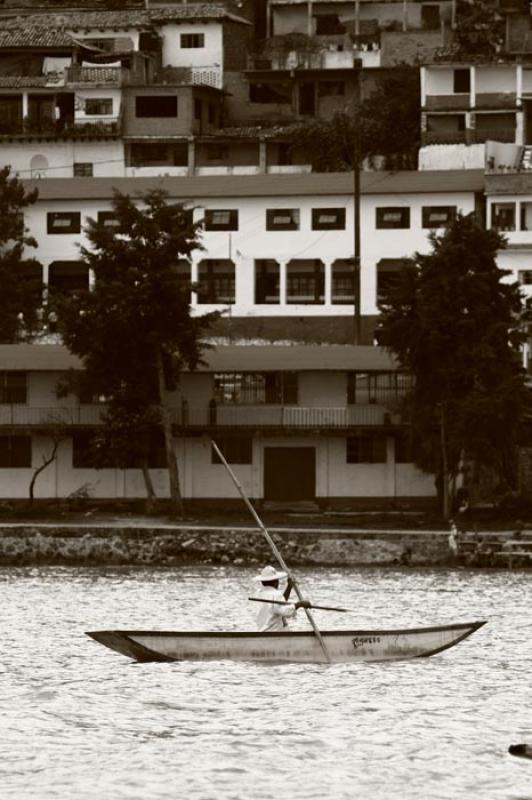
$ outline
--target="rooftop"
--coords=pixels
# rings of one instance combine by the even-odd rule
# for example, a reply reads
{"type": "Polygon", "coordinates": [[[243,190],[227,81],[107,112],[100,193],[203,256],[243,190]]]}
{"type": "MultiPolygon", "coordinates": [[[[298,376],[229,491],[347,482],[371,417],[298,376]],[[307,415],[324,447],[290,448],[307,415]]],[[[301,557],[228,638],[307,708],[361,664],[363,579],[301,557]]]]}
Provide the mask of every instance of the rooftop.
{"type": "MultiPolygon", "coordinates": [[[[206,364],[197,369],[203,372],[243,371],[302,371],[309,370],[342,371],[352,370],[373,371],[396,369],[396,364],[385,349],[369,346],[335,345],[255,345],[251,346],[235,345],[225,345],[205,352],[204,357],[206,364]]],[[[0,370],[47,371],[62,371],[81,368],[81,361],[61,345],[0,345],[0,370]]]]}
{"type": "Polygon", "coordinates": [[[121,30],[133,28],[145,28],[150,26],[172,21],[200,22],[226,19],[248,25],[252,24],[247,19],[231,13],[224,6],[214,3],[194,3],[171,8],[149,9],[130,9],[119,11],[81,11],[73,13],[52,11],[49,13],[2,19],[3,29],[23,29],[28,25],[53,29],[83,30],[92,29],[108,29],[121,30]]]}
{"type": "Polygon", "coordinates": [[[0,33],[0,49],[6,49],[28,47],[34,48],[73,49],[78,46],[74,38],[62,30],[55,30],[51,28],[45,22],[38,26],[19,19],[19,25],[21,26],[16,29],[6,29],[8,26],[2,21],[4,28],[0,33]]]}
{"type": "MultiPolygon", "coordinates": [[[[233,175],[209,176],[144,178],[140,177],[112,178],[56,178],[27,181],[28,188],[38,188],[40,200],[81,199],[110,199],[115,189],[124,194],[140,195],[150,190],[159,189],[165,190],[171,198],[191,199],[201,197],[244,197],[353,195],[353,173],[337,173],[316,173],[249,175],[233,175]]],[[[452,170],[428,171],[366,172],[361,173],[361,194],[399,194],[480,192],[484,190],[484,170],[452,170]]]]}

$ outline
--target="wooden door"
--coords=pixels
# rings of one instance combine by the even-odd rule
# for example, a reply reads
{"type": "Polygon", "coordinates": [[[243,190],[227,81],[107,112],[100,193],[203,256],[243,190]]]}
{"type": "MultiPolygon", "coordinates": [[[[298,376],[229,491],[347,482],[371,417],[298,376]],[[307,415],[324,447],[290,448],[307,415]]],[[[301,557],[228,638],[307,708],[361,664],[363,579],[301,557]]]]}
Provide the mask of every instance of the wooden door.
{"type": "Polygon", "coordinates": [[[296,501],[314,501],[316,494],[316,455],[314,447],[265,447],[264,452],[264,500],[285,502],[296,501]]]}

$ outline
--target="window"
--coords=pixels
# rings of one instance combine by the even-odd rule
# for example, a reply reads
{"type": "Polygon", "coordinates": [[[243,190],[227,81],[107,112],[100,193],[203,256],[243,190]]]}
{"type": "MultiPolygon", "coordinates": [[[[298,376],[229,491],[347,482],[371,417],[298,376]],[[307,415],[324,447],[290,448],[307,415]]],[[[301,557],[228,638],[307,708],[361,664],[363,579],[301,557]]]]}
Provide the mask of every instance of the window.
{"type": "Polygon", "coordinates": [[[518,273],[518,280],[521,285],[532,285],[532,270],[519,270],[518,273]]]}
{"type": "Polygon", "coordinates": [[[206,210],[205,215],[205,230],[210,231],[234,231],[238,230],[238,210],[206,210]]]}
{"type": "Polygon", "coordinates": [[[255,304],[278,304],[280,301],[280,268],[277,261],[270,259],[259,259],[255,261],[255,304]]]}
{"type": "Polygon", "coordinates": [[[340,259],[333,263],[332,268],[332,304],[353,304],[355,301],[354,265],[352,260],[340,259]]]}
{"type": "Polygon", "coordinates": [[[209,103],[208,108],[208,120],[209,124],[214,125],[216,125],[217,121],[217,110],[215,105],[209,103]]]}
{"type": "Polygon", "coordinates": [[[89,98],[85,100],[85,116],[111,116],[113,113],[113,102],[112,98],[89,98]]]}
{"type": "Polygon", "coordinates": [[[47,214],[47,230],[48,234],[75,234],[80,233],[81,227],[81,217],[80,212],[51,212],[47,214]]]}
{"type": "Polygon", "coordinates": [[[180,44],[181,48],[191,49],[192,48],[204,48],[205,44],[205,37],[204,33],[188,33],[186,34],[181,34],[180,39],[180,44]]]}
{"type": "Polygon", "coordinates": [[[178,96],[166,95],[147,96],[140,95],[135,98],[135,112],[137,118],[168,118],[177,117],[178,113],[178,96]]]}
{"type": "Polygon", "coordinates": [[[267,209],[266,214],[266,229],[269,231],[288,231],[299,230],[300,216],[299,209],[267,209]]]}
{"type": "Polygon", "coordinates": [[[324,266],[320,259],[294,260],[288,263],[286,268],[287,300],[287,304],[324,304],[325,280],[324,266]]]}
{"type": "Polygon", "coordinates": [[[413,461],[411,437],[405,432],[395,433],[395,463],[398,464],[412,463],[413,461]]]}
{"type": "Polygon", "coordinates": [[[50,293],[67,293],[83,291],[88,291],[89,287],[89,271],[87,266],[81,262],[73,261],[53,261],[49,267],[49,274],[48,287],[50,293]]]}
{"type": "MultiPolygon", "coordinates": [[[[232,438],[226,437],[218,437],[216,443],[227,462],[231,464],[252,464],[252,437],[236,437],[232,438]]],[[[211,464],[222,464],[222,462],[211,446],[211,464]]]]}
{"type": "Polygon", "coordinates": [[[356,436],[346,438],[346,462],[352,464],[386,463],[387,460],[386,455],[386,436],[382,434],[363,434],[356,436]]]}
{"type": "Polygon", "coordinates": [[[522,231],[528,231],[532,230],[532,202],[523,202],[520,206],[520,226],[522,231]]]}
{"type": "Polygon", "coordinates": [[[228,259],[206,259],[201,261],[198,267],[198,277],[197,300],[198,304],[231,304],[235,302],[235,267],[233,262],[228,259]]]}
{"type": "Polygon", "coordinates": [[[338,14],[319,14],[314,15],[315,25],[315,31],[316,35],[340,35],[346,32],[345,26],[341,23],[338,14]]]}
{"type": "Polygon", "coordinates": [[[400,372],[348,372],[347,393],[347,405],[388,404],[395,404],[410,391],[413,385],[413,379],[408,373],[400,372]]]}
{"type": "Polygon", "coordinates": [[[216,373],[214,377],[215,386],[214,397],[217,403],[223,404],[262,405],[296,405],[298,401],[298,377],[296,372],[261,372],[249,373],[216,373]]]}
{"type": "Polygon", "coordinates": [[[376,209],[376,229],[406,229],[410,227],[410,207],[382,207],[376,209]]]}
{"type": "Polygon", "coordinates": [[[194,101],[194,119],[201,122],[202,118],[202,114],[203,108],[202,100],[199,98],[195,98],[194,101]]]}
{"type": "Polygon", "coordinates": [[[412,267],[414,262],[406,258],[382,258],[377,264],[377,301],[379,305],[387,302],[389,294],[398,286],[402,270],[408,267],[412,267]]]}
{"type": "Polygon", "coordinates": [[[25,404],[27,401],[27,377],[26,372],[20,371],[0,371],[0,404],[25,404]]]}
{"type": "Polygon", "coordinates": [[[224,145],[214,145],[212,144],[207,146],[207,158],[209,161],[226,162],[229,156],[229,150],[228,146],[224,145]]]}
{"type": "Polygon", "coordinates": [[[333,208],[329,209],[312,209],[312,230],[345,230],[346,218],[346,213],[345,208],[333,208]]]}
{"type": "Polygon", "coordinates": [[[74,177],[93,177],[93,164],[88,162],[78,162],[73,164],[73,171],[74,177]]]}
{"type": "Polygon", "coordinates": [[[500,203],[492,203],[492,228],[501,231],[515,231],[516,209],[515,203],[507,202],[500,203]]]}
{"type": "Polygon", "coordinates": [[[270,104],[279,104],[290,105],[292,101],[292,91],[289,83],[281,83],[276,82],[271,84],[250,83],[249,88],[249,101],[253,103],[270,104]]]}
{"type": "Polygon", "coordinates": [[[99,211],[97,214],[97,222],[104,225],[105,227],[116,228],[119,224],[118,220],[114,212],[110,211],[99,211]]]}
{"type": "Polygon", "coordinates": [[[461,69],[453,69],[453,93],[470,93],[470,72],[469,68],[463,68],[461,69]]]}
{"type": "MultiPolygon", "coordinates": [[[[74,469],[100,469],[104,468],[141,469],[140,459],[131,457],[126,463],[120,463],[108,453],[106,449],[99,449],[93,432],[84,431],[75,433],[72,438],[72,465],[74,469]]],[[[157,430],[152,437],[147,455],[148,467],[152,469],[166,467],[166,457],[163,436],[157,430]]]]}
{"type": "Polygon", "coordinates": [[[446,227],[452,224],[456,217],[456,206],[440,206],[428,207],[424,206],[422,209],[422,228],[433,228],[446,227]]]}
{"type": "Polygon", "coordinates": [[[0,436],[0,468],[26,468],[32,466],[32,442],[30,436],[0,436]]]}

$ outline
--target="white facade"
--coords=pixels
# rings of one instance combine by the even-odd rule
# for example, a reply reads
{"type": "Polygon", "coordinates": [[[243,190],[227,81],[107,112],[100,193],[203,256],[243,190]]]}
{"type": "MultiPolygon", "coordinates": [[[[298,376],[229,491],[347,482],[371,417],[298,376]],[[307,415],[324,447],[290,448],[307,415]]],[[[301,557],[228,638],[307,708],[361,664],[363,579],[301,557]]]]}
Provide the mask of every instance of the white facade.
{"type": "MultiPolygon", "coordinates": [[[[264,423],[279,407],[268,405],[228,406],[218,405],[219,433],[205,431],[202,435],[188,436],[185,430],[174,442],[184,497],[191,499],[235,499],[234,487],[224,467],[213,462],[209,439],[212,434],[221,443],[224,436],[245,436],[251,439],[251,463],[232,465],[248,496],[263,500],[266,490],[265,463],[267,449],[306,448],[306,454],[313,450],[315,463],[313,497],[316,501],[339,500],[430,500],[435,494],[433,477],[422,473],[411,463],[400,463],[396,455],[396,434],[378,427],[378,415],[373,414],[374,424],[365,425],[362,435],[381,437],[380,455],[377,459],[350,463],[347,455],[347,439],[361,433],[362,429],[328,430],[327,424],[322,424],[319,432],[310,424],[287,430],[278,429],[272,434],[264,423]],[[224,426],[224,409],[237,423],[229,433],[224,426]],[[245,428],[251,415],[264,422],[245,428]]],[[[76,423],[97,421],[99,407],[80,405],[76,396],[57,399],[55,389],[61,371],[27,371],[27,403],[0,407],[0,436],[31,436],[31,467],[0,468],[0,498],[26,499],[33,470],[42,463],[42,458],[50,453],[52,442],[43,425],[48,420],[61,419],[66,422],[57,458],[37,479],[35,495],[38,499],[65,497],[85,486],[93,498],[133,499],[146,496],[141,470],[110,468],[97,470],[77,467],[73,458],[73,439],[76,435],[76,423]]],[[[347,406],[347,372],[328,369],[324,367],[298,372],[298,403],[290,408],[306,413],[310,407],[324,420],[338,418],[339,410],[360,411],[360,419],[368,419],[366,406],[347,406]]],[[[214,375],[208,371],[183,375],[181,394],[175,393],[169,404],[178,410],[184,398],[188,402],[192,418],[198,408],[207,408],[214,391],[214,375]]],[[[151,469],[155,492],[160,498],[168,495],[167,472],[162,469],[151,469]]],[[[283,369],[283,357],[291,348],[279,347],[279,368],[283,369]]],[[[348,358],[357,366],[356,348],[348,348],[354,354],[348,358]]],[[[382,415],[383,407],[372,405],[371,410],[382,415]]],[[[0,353],[0,370],[5,364],[0,353]]],[[[47,346],[35,345],[36,351],[47,346]]]]}
{"type": "Polygon", "coordinates": [[[94,177],[120,177],[125,175],[124,144],[119,140],[99,140],[70,138],[60,141],[40,140],[10,141],[2,142],[0,149],[0,160],[2,165],[7,164],[11,166],[12,172],[24,179],[57,178],[74,177],[74,163],[92,163],[94,177]]]}
{"type": "Polygon", "coordinates": [[[183,22],[169,23],[160,26],[159,31],[163,41],[162,46],[162,54],[163,66],[186,67],[216,67],[223,71],[223,25],[218,22],[210,22],[196,23],[184,21],[183,22]],[[202,46],[189,46],[194,43],[202,46]]]}
{"type": "MultiPolygon", "coordinates": [[[[206,210],[238,211],[238,230],[217,232],[203,231],[202,240],[206,251],[195,251],[192,260],[191,279],[198,282],[200,263],[206,259],[224,260],[234,265],[236,298],[234,303],[200,304],[193,293],[191,301],[196,314],[221,309],[234,316],[347,316],[353,314],[353,302],[340,303],[333,295],[333,282],[335,263],[353,258],[353,197],[347,194],[298,194],[293,192],[291,176],[279,176],[277,196],[231,196],[229,188],[227,197],[190,196],[190,191],[184,197],[174,190],[170,194],[171,200],[195,207],[194,220],[203,220],[206,210]],[[299,303],[289,296],[287,287],[294,262],[299,264],[310,260],[321,261],[324,277],[324,291],[321,300],[299,303]],[[256,302],[256,261],[271,260],[279,265],[280,289],[277,301],[265,303],[256,302]],[[345,223],[341,229],[313,230],[313,210],[327,211],[332,209],[345,211],[345,223]],[[267,211],[295,211],[299,219],[298,230],[267,230],[267,211]]],[[[451,207],[466,214],[475,209],[475,190],[437,191],[441,186],[436,173],[430,190],[402,193],[362,194],[361,207],[361,314],[369,315],[377,314],[377,266],[381,259],[398,259],[411,256],[417,251],[428,252],[430,248],[428,236],[432,229],[423,227],[423,208],[451,207]],[[406,227],[382,230],[377,223],[382,209],[404,209],[409,218],[406,227]]],[[[88,217],[96,218],[98,211],[110,210],[110,190],[100,199],[84,199],[81,185],[79,199],[47,199],[44,191],[35,205],[27,209],[27,225],[40,246],[35,255],[47,268],[54,261],[75,261],[78,256],[78,244],[84,242],[82,234],[51,234],[47,232],[47,214],[62,212],[80,212],[82,228],[88,217]]],[[[129,192],[140,192],[131,179],[129,192]]],[[[223,179],[253,181],[262,178],[223,179]]],[[[337,178],[345,183],[349,176],[337,178]]],[[[316,175],[307,178],[315,181],[316,175]]]]}

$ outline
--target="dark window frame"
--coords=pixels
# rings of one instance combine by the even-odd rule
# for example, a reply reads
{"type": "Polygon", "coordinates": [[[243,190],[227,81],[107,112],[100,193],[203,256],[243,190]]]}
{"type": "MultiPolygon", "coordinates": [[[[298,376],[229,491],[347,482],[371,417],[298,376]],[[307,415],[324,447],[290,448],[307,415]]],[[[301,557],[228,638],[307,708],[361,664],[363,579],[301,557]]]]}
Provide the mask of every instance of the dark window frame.
{"type": "MultiPolygon", "coordinates": [[[[230,464],[253,465],[253,436],[239,436],[237,437],[217,437],[216,442],[227,462],[230,464]]],[[[211,445],[211,464],[218,465],[223,463],[211,445]]]]}
{"type": "Polygon", "coordinates": [[[346,464],[387,464],[387,438],[386,434],[380,433],[364,433],[353,436],[347,437],[345,441],[346,445],[346,464]]]}
{"type": "Polygon", "coordinates": [[[58,235],[79,234],[81,231],[81,212],[47,212],[47,233],[50,235],[58,235]],[[69,226],[62,226],[54,227],[54,223],[60,220],[65,221],[69,221],[69,226]]]}
{"type": "Polygon", "coordinates": [[[26,371],[16,370],[4,370],[0,372],[0,404],[27,404],[28,379],[26,371]]]}
{"type": "Polygon", "coordinates": [[[92,162],[74,162],[73,167],[73,177],[94,177],[94,168],[92,162]]]}
{"type": "Polygon", "coordinates": [[[233,406],[237,405],[298,405],[299,384],[298,373],[294,371],[259,371],[257,372],[222,372],[214,374],[214,399],[217,404],[233,406]]]}
{"type": "Polygon", "coordinates": [[[312,230],[345,230],[346,226],[346,209],[341,207],[335,208],[312,208],[312,230]],[[335,220],[324,222],[320,221],[321,216],[335,216],[335,220]]]}
{"type": "Polygon", "coordinates": [[[4,435],[0,436],[0,469],[32,468],[32,437],[28,435],[17,435],[4,435]]]}
{"type": "Polygon", "coordinates": [[[239,213],[238,209],[206,209],[204,226],[206,231],[238,231],[239,227],[239,213]],[[228,214],[230,219],[225,223],[215,222],[214,219],[217,214],[228,214]]]}
{"type": "Polygon", "coordinates": [[[457,68],[453,70],[453,94],[469,94],[471,90],[470,87],[470,72],[469,68],[457,68]]]}
{"type": "Polygon", "coordinates": [[[161,95],[135,95],[135,118],[140,119],[174,119],[178,117],[179,113],[178,95],[163,94],[161,95]],[[157,103],[161,103],[161,108],[157,111],[154,107],[157,103]]]}
{"type": "Polygon", "coordinates": [[[284,209],[266,209],[266,231],[295,231],[300,230],[300,209],[296,208],[288,209],[282,208],[284,209]],[[275,222],[275,217],[285,217],[283,216],[290,217],[290,221],[280,222],[275,222]]]}
{"type": "Polygon", "coordinates": [[[186,33],[180,33],[180,48],[185,49],[201,49],[205,48],[205,34],[202,32],[190,32],[186,33]]]}
{"type": "Polygon", "coordinates": [[[85,116],[113,116],[113,98],[85,98],[85,116]],[[93,110],[89,110],[92,106],[93,110]]]}
{"type": "Polygon", "coordinates": [[[455,221],[457,214],[457,206],[422,206],[422,228],[427,229],[442,228],[450,226],[455,221]],[[438,214],[443,215],[445,211],[447,217],[443,220],[431,221],[430,216],[432,214],[438,214]]]}
{"type": "Polygon", "coordinates": [[[410,229],[410,206],[388,206],[386,207],[376,207],[376,229],[380,230],[393,229],[410,229]],[[386,215],[399,215],[399,219],[395,220],[391,219],[386,219],[386,215]]]}

